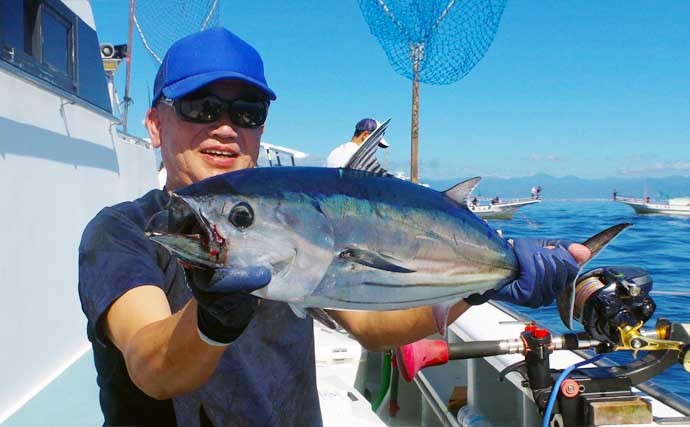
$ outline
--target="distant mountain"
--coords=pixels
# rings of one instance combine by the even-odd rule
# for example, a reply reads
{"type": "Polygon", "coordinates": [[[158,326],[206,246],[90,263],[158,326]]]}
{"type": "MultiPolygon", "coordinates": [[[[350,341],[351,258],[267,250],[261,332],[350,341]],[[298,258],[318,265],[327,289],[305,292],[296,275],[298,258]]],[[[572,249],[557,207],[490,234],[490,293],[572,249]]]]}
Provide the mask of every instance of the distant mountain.
{"type": "MultiPolygon", "coordinates": [[[[483,178],[474,193],[480,196],[489,197],[499,196],[505,198],[529,197],[531,188],[538,185],[542,187],[542,198],[547,199],[606,199],[611,198],[614,188],[621,195],[640,197],[647,195],[653,198],[683,197],[690,196],[690,177],[682,177],[678,176],[658,178],[622,178],[584,179],[573,176],[555,177],[543,174],[533,176],[507,179],[503,178],[489,177],[483,178]]],[[[466,178],[460,178],[456,180],[423,180],[436,190],[444,190],[451,187],[466,178]]]]}

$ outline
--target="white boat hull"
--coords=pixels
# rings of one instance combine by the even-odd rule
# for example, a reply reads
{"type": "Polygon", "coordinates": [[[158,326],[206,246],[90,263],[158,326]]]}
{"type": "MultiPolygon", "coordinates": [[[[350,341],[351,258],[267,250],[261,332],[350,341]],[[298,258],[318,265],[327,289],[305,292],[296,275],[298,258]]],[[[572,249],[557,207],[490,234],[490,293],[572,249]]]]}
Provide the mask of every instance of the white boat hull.
{"type": "Polygon", "coordinates": [[[637,214],[656,214],[678,216],[690,216],[690,205],[686,204],[658,203],[653,203],[640,199],[617,197],[615,201],[632,207],[637,214]]]}
{"type": "Polygon", "coordinates": [[[481,218],[488,219],[511,219],[516,212],[522,207],[534,204],[540,203],[541,199],[524,199],[516,201],[504,203],[500,203],[491,205],[480,205],[474,206],[469,203],[468,207],[473,213],[481,218]]]}
{"type": "Polygon", "coordinates": [[[0,383],[0,424],[46,386],[90,347],[86,337],[86,322],[80,306],[77,289],[78,246],[81,234],[87,222],[103,207],[136,197],[157,186],[154,152],[142,141],[123,136],[116,129],[117,120],[112,115],[29,76],[7,63],[0,61],[0,169],[3,233],[0,255],[3,267],[0,271],[0,278],[4,291],[0,306],[0,320],[4,352],[0,352],[0,383]]]}

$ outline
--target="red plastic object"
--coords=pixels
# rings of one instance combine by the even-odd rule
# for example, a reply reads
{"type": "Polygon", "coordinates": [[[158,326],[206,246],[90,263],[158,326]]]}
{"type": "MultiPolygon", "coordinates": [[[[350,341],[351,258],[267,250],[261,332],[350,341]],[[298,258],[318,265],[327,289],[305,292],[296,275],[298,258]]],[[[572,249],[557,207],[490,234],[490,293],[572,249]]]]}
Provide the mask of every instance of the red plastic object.
{"type": "Polygon", "coordinates": [[[536,328],[536,329],[532,331],[532,335],[536,338],[538,339],[547,337],[549,335],[549,331],[546,329],[540,328],[536,328]]]}
{"type": "Polygon", "coordinates": [[[579,394],[579,389],[580,385],[574,380],[570,379],[566,379],[560,386],[561,392],[565,397],[572,398],[579,394]]]}
{"type": "Polygon", "coordinates": [[[396,359],[400,374],[403,380],[407,382],[411,382],[419,370],[425,367],[443,364],[448,362],[449,356],[448,345],[446,341],[440,340],[428,340],[424,339],[419,341],[396,348],[396,359]]]}
{"type": "Polygon", "coordinates": [[[389,406],[388,410],[389,416],[394,417],[396,416],[400,409],[400,406],[395,402],[391,401],[390,403],[389,401],[389,406]]]}

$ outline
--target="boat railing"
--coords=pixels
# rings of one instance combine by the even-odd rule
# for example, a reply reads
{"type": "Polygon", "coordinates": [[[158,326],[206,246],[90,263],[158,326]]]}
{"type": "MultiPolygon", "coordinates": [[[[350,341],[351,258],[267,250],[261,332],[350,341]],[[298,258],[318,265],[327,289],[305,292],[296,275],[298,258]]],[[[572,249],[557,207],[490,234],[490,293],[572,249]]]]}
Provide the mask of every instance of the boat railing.
{"type": "Polygon", "coordinates": [[[664,200],[656,200],[649,197],[645,197],[643,198],[627,196],[616,195],[613,199],[615,201],[642,204],[650,204],[665,205],[669,205],[668,201],[664,200]]]}
{"type": "Polygon", "coordinates": [[[275,145],[264,142],[261,142],[260,146],[265,151],[265,155],[270,167],[279,166],[284,166],[283,162],[289,159],[290,165],[295,167],[295,159],[304,159],[309,155],[300,151],[285,147],[275,145]]]}
{"type": "MultiPolygon", "coordinates": [[[[538,197],[525,197],[521,198],[499,199],[498,203],[494,203],[497,204],[521,203],[523,202],[537,200],[542,200],[538,197]]],[[[481,204],[481,202],[490,202],[495,199],[488,197],[476,197],[477,201],[481,204]]],[[[473,198],[468,198],[468,204],[472,203],[473,198]]]]}
{"type": "Polygon", "coordinates": [[[153,149],[153,147],[150,138],[144,138],[122,131],[124,130],[116,129],[117,136],[122,140],[129,143],[147,148],[148,149],[153,149]]]}

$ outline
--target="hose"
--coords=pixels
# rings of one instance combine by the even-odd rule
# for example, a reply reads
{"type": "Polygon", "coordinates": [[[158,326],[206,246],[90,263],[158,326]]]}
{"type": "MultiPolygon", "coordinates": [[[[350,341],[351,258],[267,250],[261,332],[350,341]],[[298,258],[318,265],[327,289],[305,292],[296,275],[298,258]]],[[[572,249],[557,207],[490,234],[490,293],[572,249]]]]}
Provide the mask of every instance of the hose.
{"type": "Polygon", "coordinates": [[[390,385],[391,369],[391,359],[392,357],[390,349],[384,353],[384,357],[382,362],[381,379],[380,381],[381,383],[378,394],[373,403],[372,404],[372,409],[375,413],[377,411],[384,399],[388,391],[390,385]]]}
{"type": "Polygon", "coordinates": [[[591,358],[572,365],[564,369],[554,384],[546,407],[543,419],[542,427],[549,427],[551,415],[557,396],[560,391],[560,387],[562,383],[573,370],[579,367],[587,364],[596,362],[605,355],[600,354],[591,358]]]}

